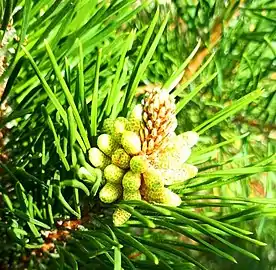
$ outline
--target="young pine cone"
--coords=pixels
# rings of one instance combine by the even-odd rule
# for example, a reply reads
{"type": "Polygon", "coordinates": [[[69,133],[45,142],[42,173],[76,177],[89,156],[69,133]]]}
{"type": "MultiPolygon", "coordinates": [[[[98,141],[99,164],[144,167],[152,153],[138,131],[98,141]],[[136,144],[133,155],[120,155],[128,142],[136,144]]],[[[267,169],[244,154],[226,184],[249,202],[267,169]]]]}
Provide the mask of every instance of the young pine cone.
{"type": "Polygon", "coordinates": [[[123,178],[125,173],[126,172],[122,169],[113,164],[109,164],[104,170],[104,176],[107,182],[110,183],[117,184],[121,184],[123,178]]]}
{"type": "Polygon", "coordinates": [[[140,153],[141,149],[141,143],[140,138],[135,132],[131,131],[124,131],[122,135],[121,142],[122,145],[125,151],[130,155],[136,155],[140,153]]]}
{"type": "Polygon", "coordinates": [[[88,151],[89,157],[89,159],[92,165],[97,168],[103,169],[111,163],[111,159],[102,152],[102,151],[95,147],[93,147],[88,151]]]}
{"type": "Polygon", "coordinates": [[[152,93],[148,93],[142,101],[143,112],[142,119],[143,117],[142,125],[140,129],[140,137],[142,144],[142,152],[148,155],[159,149],[161,145],[165,143],[168,138],[172,134],[175,129],[177,124],[176,120],[175,111],[175,105],[174,100],[169,94],[169,93],[163,90],[155,89],[152,93]]]}
{"type": "Polygon", "coordinates": [[[117,200],[122,194],[122,186],[119,184],[106,183],[104,187],[101,190],[99,194],[99,197],[102,202],[107,203],[111,203],[117,200]]]}
{"type": "Polygon", "coordinates": [[[141,104],[137,104],[139,105],[136,105],[130,114],[128,118],[128,122],[126,128],[127,130],[135,132],[135,133],[139,133],[141,126],[142,120],[143,108],[141,104]]]}
{"type": "Polygon", "coordinates": [[[119,167],[123,169],[127,169],[129,168],[130,162],[131,157],[127,154],[125,150],[121,148],[119,148],[113,153],[112,158],[112,163],[119,167]]]}
{"type": "Polygon", "coordinates": [[[97,141],[97,145],[100,150],[106,155],[110,157],[113,153],[113,152],[119,148],[119,144],[115,141],[111,135],[107,134],[102,134],[98,137],[97,141]]]}
{"type": "Polygon", "coordinates": [[[124,191],[135,192],[133,191],[138,191],[141,185],[141,174],[139,173],[135,173],[131,171],[128,171],[124,176],[122,182],[123,187],[124,191]]]}
{"type": "Polygon", "coordinates": [[[125,210],[120,208],[117,208],[113,214],[113,222],[115,226],[120,226],[124,224],[124,223],[128,221],[131,216],[131,214],[125,210]]]}
{"type": "Polygon", "coordinates": [[[143,173],[148,170],[149,163],[146,157],[147,156],[142,155],[140,156],[134,156],[130,161],[130,168],[132,172],[137,173],[143,173]]]}

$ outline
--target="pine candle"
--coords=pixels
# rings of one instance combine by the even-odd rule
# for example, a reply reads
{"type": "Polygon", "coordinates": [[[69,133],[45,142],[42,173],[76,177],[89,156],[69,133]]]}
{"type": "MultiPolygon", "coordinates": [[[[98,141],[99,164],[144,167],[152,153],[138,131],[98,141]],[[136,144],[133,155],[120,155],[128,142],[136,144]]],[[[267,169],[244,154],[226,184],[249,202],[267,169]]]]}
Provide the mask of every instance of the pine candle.
{"type": "MultiPolygon", "coordinates": [[[[181,204],[181,198],[166,186],[181,182],[193,177],[197,174],[197,168],[190,164],[185,163],[191,153],[191,148],[198,142],[198,137],[197,133],[190,131],[177,135],[174,132],[177,126],[177,121],[175,113],[175,102],[168,92],[158,89],[154,89],[151,93],[147,93],[141,103],[135,106],[128,118],[119,117],[114,120],[109,118],[105,119],[103,126],[103,133],[98,137],[97,146],[89,150],[89,158],[92,165],[103,170],[105,181],[106,181],[99,194],[100,200],[105,203],[112,203],[118,199],[129,200],[145,200],[152,203],[160,203],[172,206],[177,206],[181,204]]],[[[131,214],[125,210],[118,208],[113,215],[113,221],[116,226],[121,226],[130,218],[131,214]]]]}

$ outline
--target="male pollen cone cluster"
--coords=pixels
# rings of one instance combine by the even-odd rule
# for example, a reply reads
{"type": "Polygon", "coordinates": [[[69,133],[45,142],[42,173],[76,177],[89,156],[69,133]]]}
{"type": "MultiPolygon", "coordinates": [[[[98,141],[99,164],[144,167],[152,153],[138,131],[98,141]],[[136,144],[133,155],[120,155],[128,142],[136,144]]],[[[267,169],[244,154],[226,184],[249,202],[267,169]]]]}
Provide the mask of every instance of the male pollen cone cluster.
{"type": "MultiPolygon", "coordinates": [[[[104,121],[103,128],[103,133],[98,137],[97,146],[89,150],[89,159],[92,165],[103,170],[105,182],[99,194],[100,200],[105,203],[111,203],[119,199],[128,200],[144,200],[154,203],[159,203],[174,206],[180,205],[181,201],[179,196],[166,187],[177,182],[181,182],[193,177],[197,174],[197,167],[185,163],[191,153],[191,148],[198,142],[198,137],[197,133],[190,131],[177,135],[174,133],[177,124],[174,99],[165,91],[158,89],[154,89],[151,93],[147,93],[141,103],[135,106],[133,110],[127,118],[119,117],[114,120],[109,118],[104,121]]],[[[131,214],[124,209],[118,208],[113,215],[113,221],[116,226],[121,226],[130,218],[131,214]]]]}

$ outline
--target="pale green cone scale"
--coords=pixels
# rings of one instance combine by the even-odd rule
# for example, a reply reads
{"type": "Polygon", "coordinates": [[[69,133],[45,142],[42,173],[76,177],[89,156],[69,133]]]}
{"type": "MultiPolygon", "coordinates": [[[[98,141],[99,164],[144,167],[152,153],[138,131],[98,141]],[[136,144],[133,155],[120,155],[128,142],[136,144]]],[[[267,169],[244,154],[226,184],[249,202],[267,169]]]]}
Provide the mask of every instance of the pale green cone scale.
{"type": "Polygon", "coordinates": [[[125,130],[126,132],[127,123],[128,125],[128,120],[126,118],[122,117],[118,117],[115,121],[114,123],[114,127],[112,132],[112,136],[115,141],[120,144],[121,142],[122,135],[125,130]]]}
{"type": "Polygon", "coordinates": [[[137,173],[133,173],[132,171],[128,171],[124,176],[122,182],[122,183],[124,190],[131,191],[135,191],[139,190],[139,189],[141,185],[141,174],[137,173]]]}
{"type": "Polygon", "coordinates": [[[107,203],[111,203],[119,199],[122,194],[122,187],[121,185],[117,185],[109,183],[106,183],[104,187],[101,190],[99,194],[99,197],[102,202],[107,203]]]}
{"type": "Polygon", "coordinates": [[[125,150],[121,148],[120,148],[116,150],[112,156],[112,163],[119,167],[123,169],[128,169],[129,167],[131,157],[127,154],[125,150]]]}
{"type": "Polygon", "coordinates": [[[124,190],[123,193],[123,200],[141,200],[141,195],[139,190],[133,191],[124,190]]]}
{"type": "Polygon", "coordinates": [[[146,200],[150,202],[163,203],[165,200],[166,193],[166,189],[163,187],[157,190],[147,190],[146,195],[145,193],[146,200]]]}
{"type": "Polygon", "coordinates": [[[121,184],[123,177],[125,173],[125,171],[117,166],[113,164],[111,164],[107,166],[104,171],[104,176],[107,181],[107,182],[115,184],[121,184]]]}
{"type": "Polygon", "coordinates": [[[149,163],[146,157],[147,156],[142,155],[140,156],[135,156],[131,158],[130,163],[130,169],[135,173],[144,173],[148,169],[149,163]]]}
{"type": "Polygon", "coordinates": [[[164,182],[163,178],[161,174],[158,170],[151,167],[144,173],[143,172],[143,176],[144,182],[148,190],[155,191],[157,191],[163,188],[164,186],[164,182]]]}
{"type": "Polygon", "coordinates": [[[143,109],[141,104],[139,104],[135,106],[128,118],[128,123],[126,127],[127,130],[132,131],[138,133],[141,127],[142,119],[142,115],[143,109]]]}
{"type": "Polygon", "coordinates": [[[122,145],[125,151],[130,155],[136,155],[140,153],[141,151],[141,144],[140,137],[137,133],[130,131],[124,131],[122,135],[121,142],[122,145]]]}
{"type": "Polygon", "coordinates": [[[124,223],[128,221],[131,216],[131,214],[125,210],[120,208],[118,208],[118,210],[117,208],[113,214],[113,224],[116,226],[120,226],[124,224],[124,223]]]}
{"type": "Polygon", "coordinates": [[[114,122],[116,121],[110,118],[106,118],[104,121],[102,129],[102,132],[106,133],[111,135],[113,133],[114,127],[114,122]]]}

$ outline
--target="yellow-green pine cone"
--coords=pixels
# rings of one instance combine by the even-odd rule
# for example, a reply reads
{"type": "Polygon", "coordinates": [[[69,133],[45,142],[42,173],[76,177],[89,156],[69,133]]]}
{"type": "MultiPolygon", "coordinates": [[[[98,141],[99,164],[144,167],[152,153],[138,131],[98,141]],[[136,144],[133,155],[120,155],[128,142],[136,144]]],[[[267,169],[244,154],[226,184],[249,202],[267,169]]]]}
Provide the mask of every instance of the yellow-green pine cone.
{"type": "Polygon", "coordinates": [[[126,127],[127,130],[135,132],[135,133],[139,133],[139,131],[141,127],[141,121],[132,119],[129,119],[129,122],[126,127]]]}
{"type": "Polygon", "coordinates": [[[113,164],[111,164],[107,166],[104,171],[104,176],[107,182],[115,184],[121,184],[123,177],[125,173],[125,171],[117,166],[113,164]]]}
{"type": "Polygon", "coordinates": [[[116,185],[111,183],[106,183],[99,193],[99,197],[102,202],[107,203],[111,203],[117,200],[122,194],[122,186],[119,184],[116,185]]]}
{"type": "Polygon", "coordinates": [[[164,187],[164,182],[163,178],[161,174],[158,170],[153,168],[154,167],[150,167],[143,175],[144,182],[148,190],[153,191],[153,192],[156,191],[162,190],[164,187]]]}
{"type": "Polygon", "coordinates": [[[180,197],[176,194],[170,190],[166,188],[165,187],[165,192],[164,201],[161,203],[171,206],[175,206],[175,207],[180,205],[182,201],[180,197]]]}
{"type": "Polygon", "coordinates": [[[139,190],[133,191],[129,191],[124,189],[123,194],[123,200],[141,200],[141,195],[139,190]]]}
{"type": "Polygon", "coordinates": [[[135,156],[131,158],[130,163],[130,169],[135,173],[145,173],[148,168],[149,164],[147,160],[146,156],[142,155],[138,156],[135,156]]]}
{"type": "Polygon", "coordinates": [[[119,167],[123,169],[128,169],[129,167],[131,157],[127,154],[125,150],[121,148],[120,148],[116,150],[112,156],[112,163],[119,167]]]}
{"type": "Polygon", "coordinates": [[[118,117],[115,121],[114,124],[114,128],[112,134],[113,139],[118,143],[120,144],[121,142],[122,135],[123,133],[126,129],[127,123],[128,125],[128,120],[126,118],[122,117],[118,117]]]}
{"type": "Polygon", "coordinates": [[[162,187],[157,190],[150,190],[148,189],[145,194],[144,199],[150,202],[163,203],[165,201],[166,195],[166,188],[162,187]]]}
{"type": "Polygon", "coordinates": [[[124,176],[122,182],[122,186],[123,184],[124,191],[135,191],[139,190],[139,189],[141,185],[141,174],[139,173],[133,173],[132,171],[128,171],[124,176]]]}
{"type": "Polygon", "coordinates": [[[112,134],[114,130],[114,122],[116,121],[110,118],[106,118],[104,121],[103,125],[102,130],[103,133],[112,134]]]}
{"type": "Polygon", "coordinates": [[[108,165],[111,163],[111,159],[107,156],[100,150],[98,148],[94,147],[95,148],[91,148],[88,152],[89,156],[89,159],[92,165],[97,168],[103,169],[108,165]]]}
{"type": "Polygon", "coordinates": [[[102,152],[108,156],[111,156],[115,150],[119,148],[119,147],[118,143],[114,140],[112,136],[108,134],[102,134],[98,137],[97,142],[97,144],[99,148],[102,152]]]}
{"type": "Polygon", "coordinates": [[[140,136],[136,133],[132,131],[124,131],[122,135],[121,142],[122,145],[125,151],[130,155],[136,155],[140,153],[141,151],[141,145],[140,136]]]}
{"type": "Polygon", "coordinates": [[[141,104],[137,104],[139,105],[136,105],[130,114],[128,118],[128,123],[126,127],[127,130],[132,131],[138,133],[141,127],[142,119],[143,108],[141,104]]]}
{"type": "Polygon", "coordinates": [[[131,216],[131,214],[125,210],[120,208],[118,208],[118,210],[117,208],[113,214],[113,224],[116,226],[120,226],[127,222],[131,216]]]}

